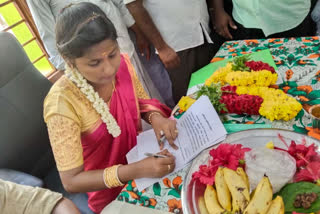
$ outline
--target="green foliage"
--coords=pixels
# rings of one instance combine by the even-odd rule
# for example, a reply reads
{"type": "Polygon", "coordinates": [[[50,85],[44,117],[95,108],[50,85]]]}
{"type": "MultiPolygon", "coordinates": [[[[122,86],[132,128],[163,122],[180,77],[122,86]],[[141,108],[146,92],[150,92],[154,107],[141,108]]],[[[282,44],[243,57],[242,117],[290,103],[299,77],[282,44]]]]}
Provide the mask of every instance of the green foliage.
{"type": "Polygon", "coordinates": [[[245,64],[249,59],[250,61],[250,55],[245,55],[237,57],[236,56],[233,60],[232,69],[234,71],[250,71],[250,67],[249,69],[245,64]]]}
{"type": "Polygon", "coordinates": [[[161,187],[159,183],[160,182],[158,182],[154,184],[153,187],[153,191],[155,195],[160,196],[161,194],[161,187]]]}
{"type": "Polygon", "coordinates": [[[225,104],[221,103],[220,104],[221,95],[222,97],[222,92],[220,83],[214,84],[216,83],[213,83],[209,86],[204,85],[200,87],[198,92],[197,93],[197,100],[200,96],[204,95],[209,97],[209,99],[217,112],[221,112],[221,110],[227,111],[225,104]]]}
{"type": "Polygon", "coordinates": [[[294,211],[298,213],[309,213],[316,212],[320,210],[320,187],[315,184],[308,182],[300,182],[296,183],[290,183],[283,187],[277,195],[278,195],[282,196],[285,206],[285,212],[290,212],[290,213],[294,211]],[[298,194],[311,193],[314,192],[318,195],[318,198],[312,205],[309,209],[299,208],[295,208],[293,205],[295,199],[298,194]]]}
{"type": "Polygon", "coordinates": [[[308,133],[308,129],[307,131],[304,127],[300,127],[295,124],[293,126],[293,130],[298,133],[307,134],[308,133]]]}
{"type": "Polygon", "coordinates": [[[179,192],[175,189],[171,189],[168,193],[168,195],[171,195],[177,198],[180,198],[181,196],[179,192]]]}

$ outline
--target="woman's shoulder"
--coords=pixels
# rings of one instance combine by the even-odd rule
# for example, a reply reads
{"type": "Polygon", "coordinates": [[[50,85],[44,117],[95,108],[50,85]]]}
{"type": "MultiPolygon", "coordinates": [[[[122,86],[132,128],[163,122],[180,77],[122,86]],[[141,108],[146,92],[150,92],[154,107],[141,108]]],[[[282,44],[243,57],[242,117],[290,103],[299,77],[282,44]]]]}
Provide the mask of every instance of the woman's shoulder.
{"type": "Polygon", "coordinates": [[[68,92],[73,91],[76,87],[69,78],[68,78],[64,75],[62,75],[53,85],[50,90],[48,94],[49,95],[53,94],[54,93],[58,93],[62,94],[68,92]]]}
{"type": "Polygon", "coordinates": [[[47,95],[44,101],[44,117],[45,121],[51,116],[57,114],[68,117],[74,119],[78,115],[77,108],[89,101],[86,98],[76,86],[64,75],[54,84],[47,95]]]}
{"type": "Polygon", "coordinates": [[[64,74],[59,80],[55,82],[49,91],[44,101],[44,104],[51,102],[56,102],[59,100],[63,99],[72,100],[72,97],[76,95],[76,87],[64,74]]]}

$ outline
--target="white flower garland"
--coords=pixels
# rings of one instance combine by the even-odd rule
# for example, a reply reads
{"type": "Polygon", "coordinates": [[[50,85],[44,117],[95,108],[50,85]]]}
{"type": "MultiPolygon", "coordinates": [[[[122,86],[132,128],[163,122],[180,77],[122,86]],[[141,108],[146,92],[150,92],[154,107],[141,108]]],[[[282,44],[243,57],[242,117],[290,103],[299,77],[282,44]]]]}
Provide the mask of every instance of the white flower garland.
{"type": "Polygon", "coordinates": [[[67,67],[65,71],[66,76],[77,85],[77,87],[82,91],[80,92],[84,93],[88,100],[92,103],[93,107],[101,116],[102,121],[105,123],[108,131],[114,138],[118,137],[121,133],[121,130],[119,126],[114,118],[110,112],[108,106],[105,102],[94,89],[87,81],[77,70],[73,69],[67,67]]]}

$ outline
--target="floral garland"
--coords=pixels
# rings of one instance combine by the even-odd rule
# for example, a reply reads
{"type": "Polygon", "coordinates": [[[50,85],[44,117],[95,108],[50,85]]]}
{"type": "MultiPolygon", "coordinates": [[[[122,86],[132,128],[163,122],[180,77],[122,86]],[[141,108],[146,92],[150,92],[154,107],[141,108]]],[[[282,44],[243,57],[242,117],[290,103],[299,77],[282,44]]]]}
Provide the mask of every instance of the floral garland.
{"type": "Polygon", "coordinates": [[[245,72],[239,71],[231,72],[227,74],[225,79],[228,84],[232,86],[257,86],[266,87],[275,84],[277,80],[278,76],[275,72],[273,75],[270,71],[266,70],[262,70],[258,72],[245,72]]]}
{"type": "Polygon", "coordinates": [[[121,133],[121,130],[115,119],[110,112],[109,109],[108,105],[106,103],[99,95],[94,89],[81,74],[77,71],[67,67],[65,73],[68,78],[77,85],[77,86],[92,104],[93,107],[101,116],[102,121],[105,123],[108,131],[114,138],[118,137],[121,133]]]}
{"type": "Polygon", "coordinates": [[[228,113],[243,114],[243,113],[251,115],[257,115],[259,114],[259,110],[263,101],[264,100],[260,97],[255,95],[251,95],[245,94],[239,95],[236,93],[237,87],[235,86],[225,86],[221,88],[223,92],[222,96],[221,97],[220,102],[225,104],[227,110],[226,112],[222,111],[221,113],[228,113]]]}
{"type": "Polygon", "coordinates": [[[278,89],[271,88],[265,87],[259,87],[252,86],[248,87],[237,87],[237,94],[246,94],[258,96],[264,99],[259,110],[260,115],[264,116],[271,121],[276,120],[283,120],[288,121],[295,117],[302,109],[302,105],[294,98],[289,96],[282,91],[278,89]]]}
{"type": "MultiPolygon", "coordinates": [[[[275,120],[283,120],[288,121],[295,117],[302,110],[302,105],[295,99],[289,96],[281,90],[272,88],[268,88],[276,83],[278,76],[274,68],[266,63],[259,61],[248,61],[249,57],[244,56],[235,58],[232,62],[228,62],[226,66],[218,69],[205,81],[205,85],[199,89],[201,95],[207,95],[210,99],[217,111],[221,113],[233,113],[238,114],[261,115],[272,121],[275,120]],[[223,107],[218,107],[217,102],[223,104],[223,107]]],[[[184,110],[186,110],[194,101],[187,100],[186,98],[182,98],[181,102],[178,104],[181,110],[180,103],[184,103],[184,110]]]]}
{"type": "Polygon", "coordinates": [[[216,71],[205,81],[205,85],[208,86],[209,86],[213,83],[221,83],[221,85],[225,85],[227,83],[226,81],[226,77],[228,73],[232,72],[232,63],[227,63],[227,65],[226,66],[221,68],[216,71]]]}

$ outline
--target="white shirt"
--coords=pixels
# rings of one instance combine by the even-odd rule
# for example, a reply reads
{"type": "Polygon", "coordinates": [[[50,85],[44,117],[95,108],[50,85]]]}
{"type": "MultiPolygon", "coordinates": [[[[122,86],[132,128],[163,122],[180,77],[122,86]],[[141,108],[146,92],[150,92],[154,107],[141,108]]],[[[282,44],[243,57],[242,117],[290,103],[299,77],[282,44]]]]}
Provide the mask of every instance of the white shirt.
{"type": "Polygon", "coordinates": [[[129,27],[134,24],[134,20],[124,4],[122,0],[89,0],[85,1],[79,0],[27,0],[28,5],[38,30],[41,38],[48,53],[50,58],[49,59],[51,62],[57,69],[64,70],[64,61],[57,51],[55,41],[55,31],[54,33],[56,19],[62,9],[66,6],[71,3],[84,2],[90,2],[95,4],[101,8],[105,12],[107,16],[115,26],[118,36],[117,40],[119,44],[121,53],[127,53],[131,57],[134,51],[134,46],[128,34],[127,26],[129,27]]]}
{"type": "MultiPolygon", "coordinates": [[[[202,45],[204,42],[204,34],[207,41],[213,43],[210,37],[209,18],[208,10],[206,0],[144,0],[143,3],[145,8],[148,12],[161,35],[168,45],[176,51],[184,50],[202,45]]],[[[126,5],[137,0],[123,0],[126,5]]]]}

